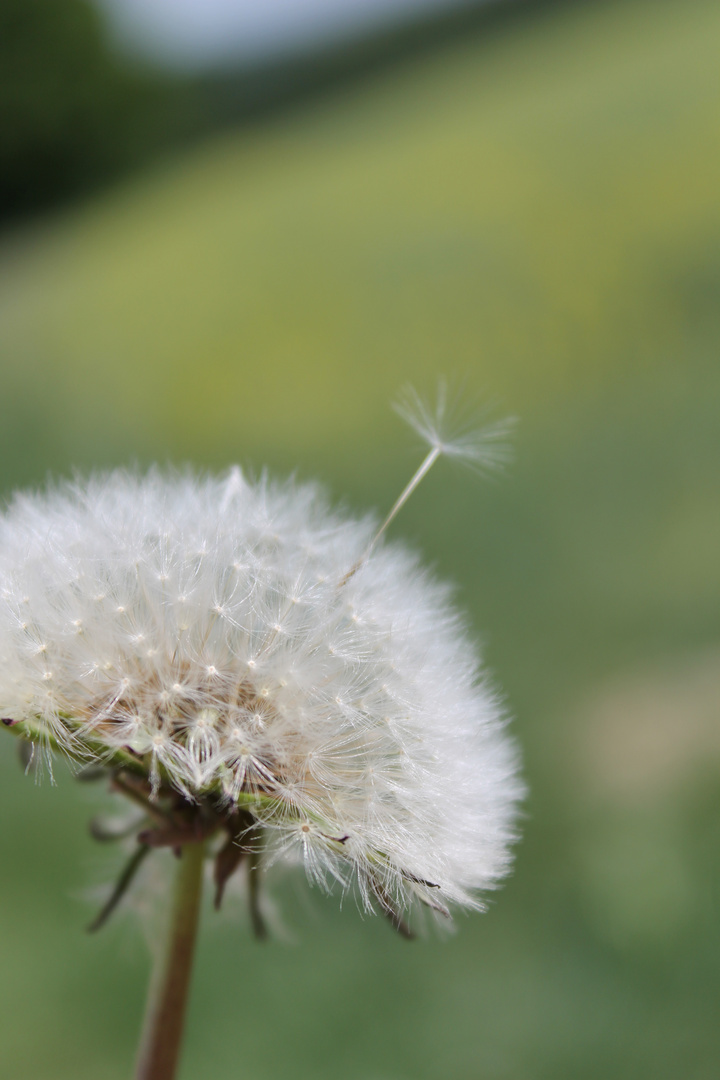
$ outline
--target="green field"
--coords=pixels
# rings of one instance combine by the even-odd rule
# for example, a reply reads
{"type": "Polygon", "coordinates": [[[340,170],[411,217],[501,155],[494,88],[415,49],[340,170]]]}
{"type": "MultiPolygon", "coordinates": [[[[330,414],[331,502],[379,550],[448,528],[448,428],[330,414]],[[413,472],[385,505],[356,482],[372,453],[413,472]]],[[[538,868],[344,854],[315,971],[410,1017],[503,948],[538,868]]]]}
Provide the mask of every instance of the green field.
{"type": "MultiPolygon", "coordinates": [[[[183,1078],[337,1080],[715,1080],[720,1058],[720,86],[720,6],[711,0],[619,0],[563,7],[452,46],[291,115],[215,140],[76,209],[6,237],[0,246],[0,481],[5,491],[78,469],[160,459],[217,469],[231,462],[318,477],[357,510],[388,507],[419,458],[388,404],[408,379],[427,394],[444,374],[518,419],[515,461],[502,479],[484,484],[446,464],[437,468],[392,528],[454,581],[516,720],[530,791],[515,874],[484,915],[462,920],[450,940],[397,941],[385,924],[318,896],[297,877],[279,875],[271,886],[283,931],[268,945],[255,944],[239,911],[205,917],[183,1078]]],[[[0,1074],[8,1080],[120,1080],[130,1074],[146,976],[147,953],[130,913],[93,940],[84,934],[96,888],[111,877],[118,854],[85,838],[95,796],[59,771],[57,788],[22,776],[9,737],[0,758],[0,981],[0,1074]]]]}

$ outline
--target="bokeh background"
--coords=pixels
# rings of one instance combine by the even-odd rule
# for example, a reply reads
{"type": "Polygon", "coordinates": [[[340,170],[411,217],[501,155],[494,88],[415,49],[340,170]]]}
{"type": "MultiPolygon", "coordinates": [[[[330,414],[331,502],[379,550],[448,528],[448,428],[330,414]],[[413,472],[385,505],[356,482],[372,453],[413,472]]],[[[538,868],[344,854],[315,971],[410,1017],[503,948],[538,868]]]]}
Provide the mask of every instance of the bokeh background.
{"type": "MultiPolygon", "coordinates": [[[[439,374],[463,380],[468,392],[519,418],[513,466],[491,484],[439,465],[392,528],[454,582],[512,712],[530,789],[515,873],[484,915],[461,919],[455,936],[407,944],[386,925],[319,896],[291,874],[270,884],[285,930],[267,945],[253,941],[242,914],[205,915],[182,1077],[335,1080],[714,1080],[720,1069],[720,600],[720,8],[714,0],[587,0],[403,9],[394,20],[247,56],[195,57],[131,46],[101,11],[77,0],[0,2],[0,483],[4,492],[80,470],[156,460],[218,470],[232,463],[322,479],[335,498],[360,511],[388,508],[418,460],[418,448],[388,407],[404,382],[432,395],[439,374]]],[[[84,933],[97,887],[110,878],[121,854],[97,849],[86,832],[96,797],[58,768],[56,787],[23,775],[10,737],[0,748],[0,1073],[9,1080],[117,1080],[130,1075],[149,963],[141,935],[127,914],[94,939],[84,933]]]]}

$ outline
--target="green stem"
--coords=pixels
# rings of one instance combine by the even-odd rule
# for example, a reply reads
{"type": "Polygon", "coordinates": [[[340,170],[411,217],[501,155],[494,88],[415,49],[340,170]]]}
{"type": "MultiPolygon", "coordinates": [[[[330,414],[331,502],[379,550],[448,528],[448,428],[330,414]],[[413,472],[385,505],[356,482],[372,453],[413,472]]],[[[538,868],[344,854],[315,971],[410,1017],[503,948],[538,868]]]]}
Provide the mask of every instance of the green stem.
{"type": "Polygon", "coordinates": [[[204,859],[204,846],[201,842],[183,845],[176,876],[173,901],[164,949],[158,957],[151,982],[146,1009],[145,1022],[135,1080],[174,1080],[179,1056],[200,908],[204,859]]]}

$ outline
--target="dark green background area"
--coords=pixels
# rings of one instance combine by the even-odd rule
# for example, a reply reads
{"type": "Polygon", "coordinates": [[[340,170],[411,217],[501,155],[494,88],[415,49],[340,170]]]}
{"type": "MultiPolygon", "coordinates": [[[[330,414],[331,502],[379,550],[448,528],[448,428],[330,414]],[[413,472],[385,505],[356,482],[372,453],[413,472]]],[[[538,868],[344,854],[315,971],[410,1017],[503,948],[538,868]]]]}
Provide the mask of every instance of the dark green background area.
{"type": "MultiPolygon", "coordinates": [[[[218,469],[231,462],[319,479],[357,511],[390,506],[421,453],[387,406],[406,380],[431,394],[439,374],[464,379],[467,392],[519,417],[514,463],[502,478],[485,484],[443,462],[392,527],[454,583],[512,714],[530,788],[514,874],[483,916],[459,917],[456,935],[406,944],[382,922],[317,896],[298,875],[277,873],[269,887],[283,930],[266,946],[252,941],[239,906],[205,917],[182,1077],[506,1080],[714,1080],[720,1058],[720,783],[720,92],[717,75],[720,10],[712,0],[630,1],[564,8],[491,37],[469,38],[293,114],[219,139],[78,209],[17,231],[0,246],[0,466],[4,491],[79,469],[158,460],[218,469]]],[[[86,895],[111,877],[119,854],[86,838],[96,796],[58,770],[58,787],[23,777],[9,736],[0,747],[0,1027],[1,1075],[9,1080],[119,1080],[131,1071],[147,968],[146,950],[131,911],[95,939],[82,931],[94,908],[86,895]]]]}

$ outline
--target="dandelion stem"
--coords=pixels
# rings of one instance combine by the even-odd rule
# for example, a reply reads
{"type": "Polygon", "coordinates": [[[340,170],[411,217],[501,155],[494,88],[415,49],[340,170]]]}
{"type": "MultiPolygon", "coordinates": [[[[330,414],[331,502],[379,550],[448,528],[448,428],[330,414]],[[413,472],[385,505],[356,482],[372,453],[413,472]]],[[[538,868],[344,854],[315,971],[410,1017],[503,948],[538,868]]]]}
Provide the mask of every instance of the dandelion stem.
{"type": "Polygon", "coordinates": [[[135,1080],[174,1080],[179,1057],[200,909],[204,855],[204,843],[188,843],[183,846],[176,874],[173,902],[163,951],[158,956],[150,987],[146,1009],[145,1022],[135,1080]]]}

